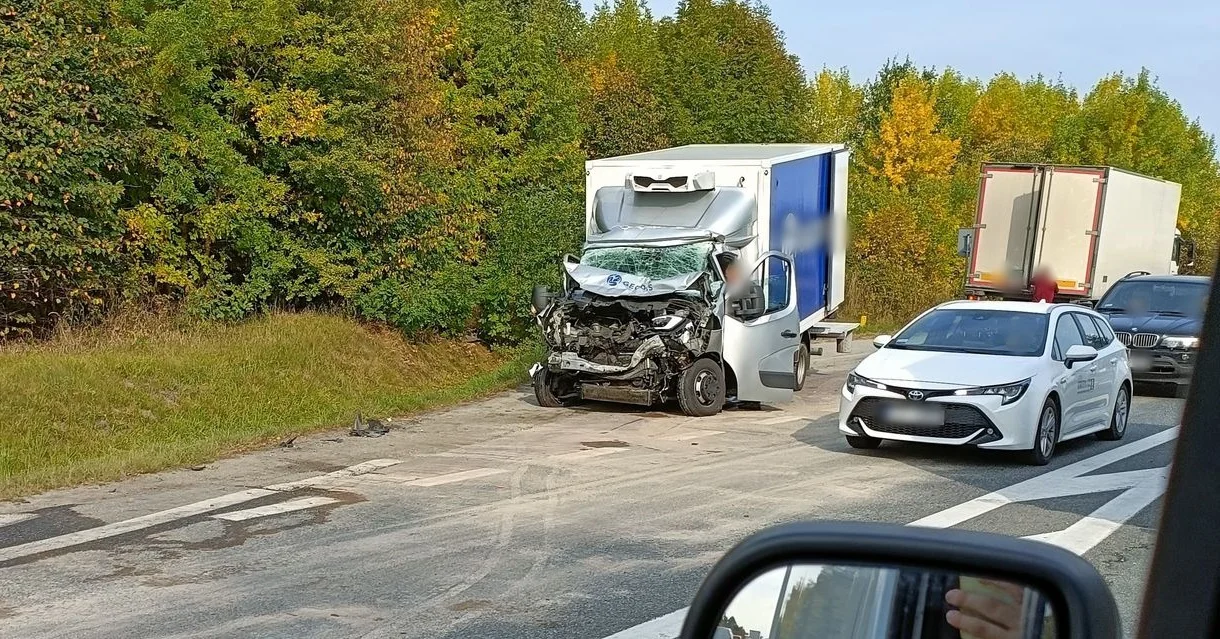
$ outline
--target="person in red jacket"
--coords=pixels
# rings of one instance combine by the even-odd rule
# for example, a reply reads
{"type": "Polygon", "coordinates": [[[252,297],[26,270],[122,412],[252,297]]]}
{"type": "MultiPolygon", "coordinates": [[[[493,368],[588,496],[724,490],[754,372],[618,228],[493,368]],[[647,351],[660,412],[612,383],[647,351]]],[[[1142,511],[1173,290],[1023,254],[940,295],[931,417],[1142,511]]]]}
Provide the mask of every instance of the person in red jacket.
{"type": "Polygon", "coordinates": [[[1032,301],[1053,303],[1059,291],[1057,283],[1052,276],[1048,268],[1043,266],[1038,268],[1031,280],[1032,294],[1032,301]]]}

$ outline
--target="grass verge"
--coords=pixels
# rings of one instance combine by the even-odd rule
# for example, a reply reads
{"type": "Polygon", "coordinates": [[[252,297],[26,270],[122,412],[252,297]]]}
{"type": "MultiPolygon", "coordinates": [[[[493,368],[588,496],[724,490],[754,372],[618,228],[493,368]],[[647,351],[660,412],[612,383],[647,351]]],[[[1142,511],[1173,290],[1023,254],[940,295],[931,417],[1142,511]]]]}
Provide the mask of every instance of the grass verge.
{"type": "Polygon", "coordinates": [[[368,416],[398,415],[458,402],[506,388],[524,379],[524,369],[536,354],[527,349],[494,353],[480,346],[447,340],[413,343],[391,331],[326,314],[276,314],[234,325],[184,324],[152,317],[129,330],[98,330],[66,335],[45,344],[12,347],[0,352],[0,499],[13,498],[56,487],[113,480],[127,475],[198,464],[296,434],[348,424],[357,410],[368,416]]]}

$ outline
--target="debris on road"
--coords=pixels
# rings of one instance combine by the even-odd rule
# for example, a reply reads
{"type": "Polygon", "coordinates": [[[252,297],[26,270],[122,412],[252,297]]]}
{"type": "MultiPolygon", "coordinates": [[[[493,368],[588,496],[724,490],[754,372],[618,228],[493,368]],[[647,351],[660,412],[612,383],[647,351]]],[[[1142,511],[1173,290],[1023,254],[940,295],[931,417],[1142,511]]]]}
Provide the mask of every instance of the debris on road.
{"type": "Polygon", "coordinates": [[[294,443],[298,436],[299,435],[295,435],[285,440],[279,442],[278,446],[282,448],[289,448],[294,447],[294,443]]]}
{"type": "Polygon", "coordinates": [[[378,420],[374,419],[365,422],[359,411],[356,416],[354,424],[349,434],[352,436],[369,437],[378,437],[386,434],[390,431],[389,427],[378,420]]]}

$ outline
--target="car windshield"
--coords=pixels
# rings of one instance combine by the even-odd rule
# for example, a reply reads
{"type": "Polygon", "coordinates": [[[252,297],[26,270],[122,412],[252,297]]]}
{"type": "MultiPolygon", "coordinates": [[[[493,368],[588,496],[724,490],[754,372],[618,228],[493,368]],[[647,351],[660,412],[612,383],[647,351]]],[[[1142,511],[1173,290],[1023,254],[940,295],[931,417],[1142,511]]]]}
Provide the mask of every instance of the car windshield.
{"type": "Polygon", "coordinates": [[[710,242],[660,247],[622,246],[586,249],[581,259],[582,264],[616,272],[655,279],[662,279],[707,270],[712,246],[710,242]]]}
{"type": "Polygon", "coordinates": [[[913,322],[887,344],[885,348],[947,352],[955,352],[1027,357],[1041,356],[1045,347],[1048,324],[1048,314],[999,310],[965,309],[935,309],[913,322]]]}
{"type": "Polygon", "coordinates": [[[1209,287],[1206,283],[1191,282],[1138,281],[1116,283],[1103,298],[1097,308],[1101,312],[1135,314],[1163,314],[1197,316],[1201,317],[1205,310],[1209,287]]]}

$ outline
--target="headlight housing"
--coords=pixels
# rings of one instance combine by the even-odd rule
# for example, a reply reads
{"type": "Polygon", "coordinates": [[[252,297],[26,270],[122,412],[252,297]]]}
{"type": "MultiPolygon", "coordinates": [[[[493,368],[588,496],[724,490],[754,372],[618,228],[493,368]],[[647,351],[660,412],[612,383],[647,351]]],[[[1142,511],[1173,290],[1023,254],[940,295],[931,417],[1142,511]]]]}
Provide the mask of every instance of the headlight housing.
{"type": "Polygon", "coordinates": [[[861,386],[873,388],[886,391],[888,387],[884,384],[864,377],[859,375],[852,371],[848,376],[846,384],[846,388],[849,393],[854,393],[857,387],[861,386]]]}
{"type": "Polygon", "coordinates": [[[1199,341],[1199,337],[1175,336],[1167,336],[1161,339],[1161,346],[1171,349],[1194,349],[1198,347],[1199,341]]]}
{"type": "Polygon", "coordinates": [[[967,396],[993,395],[1002,397],[1001,405],[1007,405],[1018,401],[1024,394],[1030,385],[1031,379],[1027,379],[1022,381],[1009,384],[958,390],[954,395],[967,396]]]}

